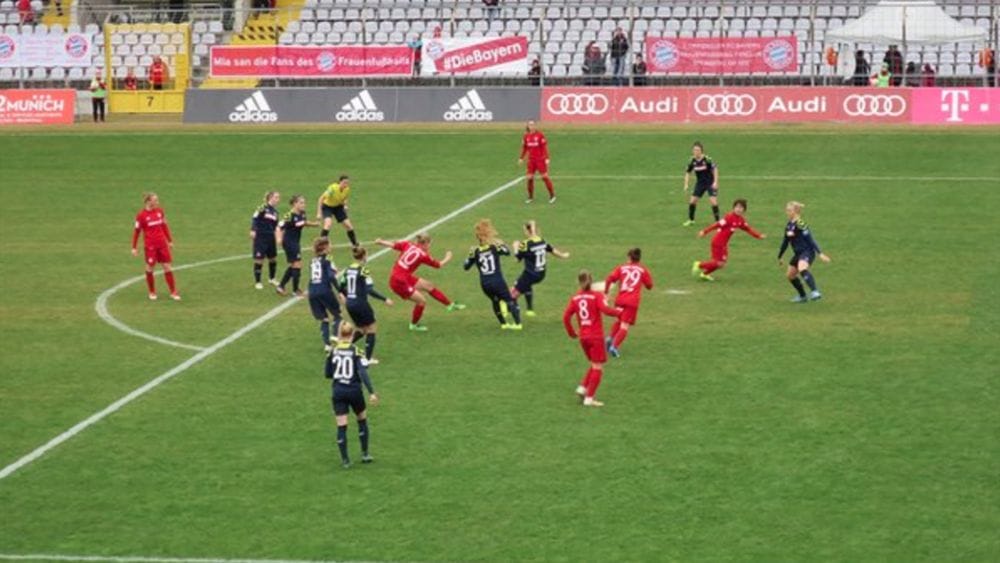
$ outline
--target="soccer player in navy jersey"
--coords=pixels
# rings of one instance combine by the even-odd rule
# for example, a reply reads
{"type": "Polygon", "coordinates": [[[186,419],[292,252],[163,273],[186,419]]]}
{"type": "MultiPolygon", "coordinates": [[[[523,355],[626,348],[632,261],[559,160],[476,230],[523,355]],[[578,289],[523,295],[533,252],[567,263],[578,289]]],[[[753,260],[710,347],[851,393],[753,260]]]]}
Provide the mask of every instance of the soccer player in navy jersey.
{"type": "Polygon", "coordinates": [[[313,244],[314,256],[310,264],[310,277],[308,291],[310,309],[314,317],[320,324],[320,330],[325,349],[329,352],[330,346],[330,320],[334,323],[333,334],[337,334],[338,326],[341,322],[340,293],[340,287],[336,277],[335,265],[328,259],[330,244],[328,239],[321,237],[315,240],[313,244]]]}
{"type": "Polygon", "coordinates": [[[348,414],[353,411],[357,421],[363,463],[371,463],[373,459],[369,452],[369,431],[366,406],[362,389],[362,383],[368,391],[372,406],[378,405],[379,398],[374,389],[361,353],[351,342],[355,327],[345,320],[340,327],[336,344],[327,356],[325,366],[325,377],[332,380],[332,405],[337,426],[337,444],[341,455],[342,465],[347,470],[351,465],[347,445],[348,414]]]}
{"type": "Polygon", "coordinates": [[[276,261],[277,253],[275,233],[279,218],[279,213],[276,207],[280,201],[280,193],[276,191],[270,191],[265,194],[264,203],[257,208],[252,216],[250,231],[250,237],[253,242],[254,279],[256,289],[264,289],[260,279],[264,260],[268,260],[269,276],[269,283],[277,287],[279,282],[275,279],[277,266],[276,261]]]}
{"type": "Polygon", "coordinates": [[[787,271],[787,278],[799,294],[791,300],[796,303],[804,303],[810,300],[818,300],[823,297],[817,287],[815,279],[810,270],[811,265],[817,257],[824,262],[830,262],[831,258],[822,252],[812,235],[811,229],[801,218],[801,214],[804,204],[796,201],[792,201],[786,204],[785,210],[788,221],[785,228],[784,237],[778,255],[778,264],[782,266],[782,257],[789,246],[793,248],[793,255],[787,271]],[[808,297],[800,278],[805,281],[811,291],[808,297]]]}
{"type": "Polygon", "coordinates": [[[516,301],[522,294],[525,298],[526,306],[525,316],[534,317],[535,313],[533,309],[533,286],[542,282],[545,277],[547,265],[547,254],[550,253],[565,260],[571,255],[554,247],[542,238],[536,222],[532,220],[524,224],[524,231],[527,238],[523,241],[515,241],[513,249],[515,257],[524,264],[524,269],[510,293],[516,301]]]}
{"type": "Polygon", "coordinates": [[[701,142],[695,142],[692,147],[692,158],[688,164],[684,178],[684,192],[688,192],[691,173],[696,175],[696,184],[689,201],[688,212],[688,220],[684,222],[682,226],[689,226],[694,225],[695,212],[700,198],[708,193],[714,216],[716,221],[720,219],[718,203],[718,181],[719,177],[718,168],[714,161],[704,153],[704,148],[701,142]]]}
{"type": "Polygon", "coordinates": [[[297,296],[302,296],[300,285],[302,261],[301,252],[301,234],[304,227],[317,226],[319,222],[307,221],[305,209],[306,201],[302,195],[293,195],[290,201],[291,210],[284,215],[277,225],[275,233],[276,243],[284,250],[289,265],[284,273],[280,283],[276,288],[276,292],[281,295],[286,295],[285,286],[291,279],[293,292],[297,296]]]}
{"type": "Polygon", "coordinates": [[[491,301],[493,311],[503,330],[522,330],[520,312],[516,301],[512,296],[502,273],[500,260],[501,256],[510,256],[510,251],[504,243],[497,239],[497,232],[489,219],[482,219],[475,225],[475,235],[480,245],[472,248],[463,266],[466,272],[474,266],[478,267],[482,291],[491,301]],[[510,313],[512,320],[508,323],[504,308],[510,313]]]}
{"type": "Polygon", "coordinates": [[[353,249],[354,262],[342,272],[340,285],[345,298],[345,303],[347,311],[357,328],[351,343],[365,337],[365,358],[370,366],[379,363],[373,356],[376,340],[376,332],[377,328],[375,314],[367,298],[373,297],[382,301],[388,306],[393,306],[393,301],[375,289],[373,279],[367,267],[367,250],[360,246],[353,249]]]}

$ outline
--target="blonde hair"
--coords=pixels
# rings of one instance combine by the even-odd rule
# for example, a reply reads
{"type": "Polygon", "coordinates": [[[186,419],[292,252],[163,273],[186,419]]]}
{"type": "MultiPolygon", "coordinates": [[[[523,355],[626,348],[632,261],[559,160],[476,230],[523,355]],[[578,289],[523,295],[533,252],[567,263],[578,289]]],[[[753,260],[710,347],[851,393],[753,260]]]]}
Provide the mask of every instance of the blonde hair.
{"type": "Polygon", "coordinates": [[[147,204],[153,198],[158,196],[155,192],[145,192],[142,196],[143,204],[147,204]]]}
{"type": "Polygon", "coordinates": [[[421,233],[415,236],[415,242],[419,245],[429,245],[432,239],[428,233],[421,233]]]}
{"type": "Polygon", "coordinates": [[[355,331],[354,325],[350,321],[342,320],[340,324],[339,331],[339,338],[342,340],[348,340],[352,338],[355,331]]]}
{"type": "Polygon", "coordinates": [[[264,199],[264,203],[268,203],[271,198],[275,195],[279,193],[278,191],[269,191],[265,193],[264,199]]]}
{"type": "Polygon", "coordinates": [[[789,201],[786,205],[786,209],[791,209],[795,214],[799,214],[806,205],[802,203],[797,201],[789,201]]]}
{"type": "Polygon", "coordinates": [[[477,238],[481,244],[490,244],[494,242],[497,236],[497,232],[490,219],[482,219],[476,223],[474,231],[477,238]]]}
{"type": "Polygon", "coordinates": [[[328,252],[330,245],[328,238],[324,237],[317,237],[313,242],[313,250],[316,255],[326,254],[328,252]]]}
{"type": "Polygon", "coordinates": [[[536,236],[538,233],[538,228],[537,224],[535,220],[528,220],[524,225],[524,227],[527,232],[529,236],[536,236]]]}
{"type": "Polygon", "coordinates": [[[591,273],[587,270],[581,270],[578,275],[578,282],[581,289],[590,289],[593,283],[593,278],[591,273]]]}

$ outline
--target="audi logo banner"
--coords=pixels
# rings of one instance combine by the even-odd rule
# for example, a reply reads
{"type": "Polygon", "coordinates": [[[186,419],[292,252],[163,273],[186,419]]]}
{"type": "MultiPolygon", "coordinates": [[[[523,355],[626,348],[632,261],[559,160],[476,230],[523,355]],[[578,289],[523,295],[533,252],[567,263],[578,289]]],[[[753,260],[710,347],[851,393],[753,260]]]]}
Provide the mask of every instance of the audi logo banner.
{"type": "Polygon", "coordinates": [[[762,87],[758,88],[547,88],[543,90],[541,116],[546,121],[585,123],[774,122],[844,122],[867,123],[907,123],[911,121],[911,89],[886,89],[818,87],[762,87]]]}

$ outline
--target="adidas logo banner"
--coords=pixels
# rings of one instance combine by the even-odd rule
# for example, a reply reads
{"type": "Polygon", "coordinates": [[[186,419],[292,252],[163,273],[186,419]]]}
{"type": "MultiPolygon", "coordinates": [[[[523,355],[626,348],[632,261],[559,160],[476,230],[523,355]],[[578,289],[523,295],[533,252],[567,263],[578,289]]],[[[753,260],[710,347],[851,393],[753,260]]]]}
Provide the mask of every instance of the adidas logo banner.
{"type": "Polygon", "coordinates": [[[493,120],[493,113],[487,109],[483,101],[477,91],[474,89],[467,92],[444,113],[443,117],[445,121],[459,121],[466,122],[470,121],[483,122],[488,122],[493,120]]]}
{"type": "Polygon", "coordinates": [[[262,91],[258,90],[241,103],[237,105],[229,115],[229,121],[236,123],[246,122],[247,123],[268,123],[277,122],[278,116],[276,112],[272,111],[270,106],[262,91]]]}
{"type": "Polygon", "coordinates": [[[383,112],[379,110],[369,91],[365,89],[352,98],[349,102],[343,105],[340,111],[335,114],[335,117],[338,122],[380,122],[385,120],[385,116],[383,112]]]}

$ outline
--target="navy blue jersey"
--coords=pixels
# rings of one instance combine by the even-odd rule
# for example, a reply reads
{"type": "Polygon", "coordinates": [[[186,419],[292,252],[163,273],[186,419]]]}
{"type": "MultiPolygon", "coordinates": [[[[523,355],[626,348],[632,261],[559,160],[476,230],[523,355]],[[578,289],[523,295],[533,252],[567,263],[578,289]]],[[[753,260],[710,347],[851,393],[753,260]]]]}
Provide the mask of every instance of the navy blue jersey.
{"type": "Polygon", "coordinates": [[[505,285],[505,283],[501,269],[500,256],[510,256],[510,250],[503,244],[492,244],[487,246],[481,246],[473,248],[470,252],[464,264],[464,269],[467,270],[471,269],[473,265],[477,265],[480,276],[481,285],[486,286],[505,285]]]}
{"type": "Polygon", "coordinates": [[[694,172],[697,180],[697,185],[708,186],[714,183],[714,171],[716,166],[710,157],[704,154],[701,159],[692,158],[687,167],[686,171],[689,173],[694,172]]]}
{"type": "Polygon", "coordinates": [[[810,228],[801,219],[789,221],[786,225],[784,236],[778,256],[780,260],[790,244],[796,255],[811,253],[821,254],[821,250],[812,236],[810,228]]]}
{"type": "Polygon", "coordinates": [[[521,247],[516,256],[517,260],[522,260],[524,264],[524,271],[539,274],[546,272],[547,260],[547,254],[553,252],[553,247],[541,238],[536,236],[523,241],[521,247]]]}
{"type": "Polygon", "coordinates": [[[332,294],[335,290],[339,292],[339,285],[336,279],[336,273],[335,266],[325,255],[314,257],[310,263],[310,275],[308,293],[311,296],[327,294],[332,294]]]}
{"type": "Polygon", "coordinates": [[[279,215],[277,209],[268,204],[263,204],[256,210],[252,216],[251,226],[251,230],[256,232],[257,236],[266,235],[273,236],[274,232],[279,220],[279,215]]]}
{"type": "Polygon", "coordinates": [[[359,349],[348,342],[338,342],[327,357],[325,367],[325,377],[332,380],[333,388],[344,388],[361,391],[362,382],[370,394],[375,392],[367,371],[367,367],[363,361],[364,355],[359,349]]]}
{"type": "Polygon", "coordinates": [[[288,246],[299,246],[300,244],[302,231],[306,224],[307,220],[305,212],[297,213],[290,211],[283,216],[278,225],[283,231],[283,245],[288,246]]]}
{"type": "Polygon", "coordinates": [[[342,292],[344,293],[348,308],[354,305],[367,304],[369,295],[385,302],[386,297],[374,289],[374,282],[370,272],[367,267],[363,266],[359,262],[355,262],[342,272],[340,283],[342,292]]]}

